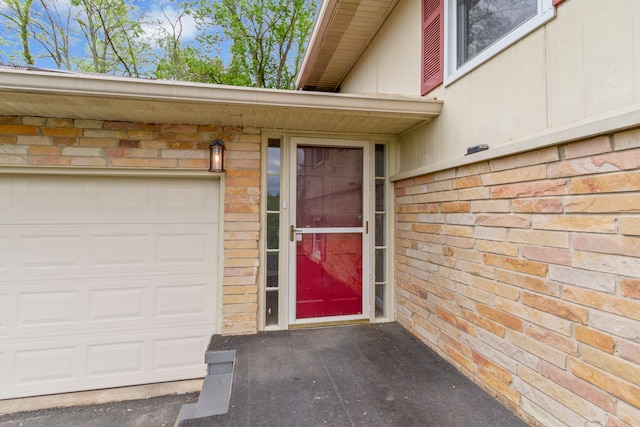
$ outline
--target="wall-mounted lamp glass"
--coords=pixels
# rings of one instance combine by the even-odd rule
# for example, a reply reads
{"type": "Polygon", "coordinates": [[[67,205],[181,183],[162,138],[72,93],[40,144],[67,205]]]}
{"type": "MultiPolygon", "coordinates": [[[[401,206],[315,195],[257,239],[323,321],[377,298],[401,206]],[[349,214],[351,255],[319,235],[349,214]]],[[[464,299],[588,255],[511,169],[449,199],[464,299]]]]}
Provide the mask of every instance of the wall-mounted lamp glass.
{"type": "Polygon", "coordinates": [[[209,172],[224,172],[224,157],[225,145],[223,140],[219,139],[215,139],[210,145],[210,165],[209,172]]]}

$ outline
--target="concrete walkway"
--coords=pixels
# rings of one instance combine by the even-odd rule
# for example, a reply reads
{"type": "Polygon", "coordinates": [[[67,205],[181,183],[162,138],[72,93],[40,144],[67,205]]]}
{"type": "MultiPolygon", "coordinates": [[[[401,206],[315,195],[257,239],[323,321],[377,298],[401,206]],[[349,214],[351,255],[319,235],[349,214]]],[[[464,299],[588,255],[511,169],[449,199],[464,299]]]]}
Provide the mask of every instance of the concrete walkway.
{"type": "Polygon", "coordinates": [[[251,336],[226,337],[214,336],[210,349],[215,350],[237,349],[236,364],[228,414],[180,423],[181,427],[208,426],[434,426],[442,427],[451,426],[526,426],[523,422],[396,323],[389,323],[263,333],[251,336]]]}
{"type": "MultiPolygon", "coordinates": [[[[344,426],[389,427],[432,426],[436,427],[461,426],[521,427],[527,425],[458,372],[450,365],[396,323],[258,333],[258,335],[231,337],[213,336],[211,350],[237,350],[229,410],[226,414],[182,422],[180,427],[213,426],[344,426]]],[[[0,416],[0,427],[76,426],[93,427],[173,426],[181,404],[195,402],[198,396],[192,393],[111,404],[27,412],[0,416]]]]}

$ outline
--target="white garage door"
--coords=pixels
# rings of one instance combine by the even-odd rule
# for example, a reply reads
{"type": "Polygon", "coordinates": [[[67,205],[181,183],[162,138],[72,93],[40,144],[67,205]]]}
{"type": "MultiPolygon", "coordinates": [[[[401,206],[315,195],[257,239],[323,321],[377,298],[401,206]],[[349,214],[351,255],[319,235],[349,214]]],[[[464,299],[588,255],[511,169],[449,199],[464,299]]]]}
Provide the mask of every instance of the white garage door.
{"type": "Polygon", "coordinates": [[[208,341],[216,329],[218,259],[219,181],[213,179],[74,176],[17,176],[0,176],[0,399],[200,377],[205,373],[203,358],[208,341]]]}

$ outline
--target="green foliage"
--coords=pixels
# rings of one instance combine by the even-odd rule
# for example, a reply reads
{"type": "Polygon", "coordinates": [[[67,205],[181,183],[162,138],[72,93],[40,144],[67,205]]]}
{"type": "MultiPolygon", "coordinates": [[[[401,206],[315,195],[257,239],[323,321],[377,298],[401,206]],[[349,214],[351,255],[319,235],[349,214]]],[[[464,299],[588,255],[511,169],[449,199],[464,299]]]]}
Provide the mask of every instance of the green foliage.
{"type": "Polygon", "coordinates": [[[317,6],[315,0],[220,0],[216,2],[201,0],[195,10],[200,28],[220,28],[226,40],[231,43],[230,51],[231,57],[229,69],[234,81],[251,82],[251,86],[273,88],[294,88],[296,72],[304,54],[304,48],[312,27],[317,6]]]}
{"type": "Polygon", "coordinates": [[[79,7],[80,12],[75,16],[85,40],[89,56],[87,60],[77,62],[78,67],[84,71],[119,74],[138,77],[141,75],[141,66],[145,61],[145,54],[148,50],[149,44],[141,39],[142,29],[140,20],[133,16],[134,7],[126,4],[124,0],[72,0],[72,4],[79,7]]]}
{"type": "Polygon", "coordinates": [[[188,81],[217,84],[223,83],[224,66],[220,58],[216,57],[210,58],[203,58],[198,50],[192,47],[188,46],[175,51],[171,57],[163,57],[159,58],[154,72],[154,76],[159,79],[188,81]]]}
{"type": "Polygon", "coordinates": [[[21,47],[21,51],[19,56],[23,59],[24,63],[32,66],[35,62],[31,52],[31,48],[29,42],[29,29],[31,18],[31,8],[34,0],[26,0],[22,2],[19,0],[1,0],[4,7],[0,7],[0,16],[4,18],[7,30],[12,31],[16,31],[19,35],[19,43],[21,47]]]}
{"type": "Polygon", "coordinates": [[[74,36],[71,25],[74,19],[74,14],[73,10],[65,5],[60,5],[56,2],[49,3],[40,1],[41,9],[33,12],[34,14],[32,24],[32,36],[34,41],[41,46],[44,52],[41,56],[50,58],[55,64],[57,68],[71,69],[72,65],[71,61],[72,57],[70,50],[74,36]]]}

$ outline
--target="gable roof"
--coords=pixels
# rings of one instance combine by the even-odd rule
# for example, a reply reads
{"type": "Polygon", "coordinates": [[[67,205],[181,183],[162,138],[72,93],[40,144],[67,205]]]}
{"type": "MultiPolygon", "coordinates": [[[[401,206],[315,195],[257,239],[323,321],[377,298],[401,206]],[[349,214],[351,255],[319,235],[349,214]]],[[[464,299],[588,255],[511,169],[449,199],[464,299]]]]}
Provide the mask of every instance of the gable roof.
{"type": "Polygon", "coordinates": [[[314,27],[296,83],[297,87],[303,90],[334,92],[339,91],[341,83],[366,49],[397,4],[399,0],[324,0],[322,4],[314,27]]]}
{"type": "Polygon", "coordinates": [[[384,96],[369,96],[262,89],[171,81],[162,81],[80,73],[34,70],[0,67],[0,115],[16,115],[156,123],[218,125],[263,128],[276,130],[396,135],[438,117],[442,102],[414,97],[384,96]]]}

